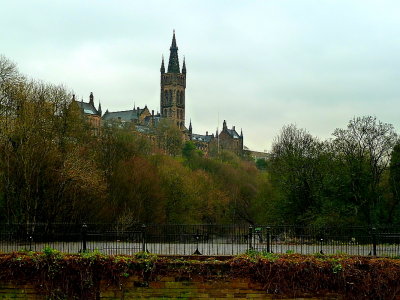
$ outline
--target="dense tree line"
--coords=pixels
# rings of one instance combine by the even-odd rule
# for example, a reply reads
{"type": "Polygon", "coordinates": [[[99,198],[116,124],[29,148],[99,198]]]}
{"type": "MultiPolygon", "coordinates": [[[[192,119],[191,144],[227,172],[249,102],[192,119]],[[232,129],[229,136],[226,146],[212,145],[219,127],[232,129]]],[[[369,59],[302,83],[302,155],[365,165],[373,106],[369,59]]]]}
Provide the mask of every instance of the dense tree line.
{"type": "Polygon", "coordinates": [[[19,73],[14,63],[0,56],[0,222],[34,223],[39,222],[116,222],[129,224],[144,223],[256,223],[320,225],[393,224],[400,224],[400,146],[392,125],[383,123],[372,117],[353,118],[345,129],[335,129],[332,140],[322,141],[293,125],[285,126],[274,141],[269,160],[255,162],[248,157],[238,157],[232,153],[222,151],[213,158],[206,157],[190,142],[182,143],[180,131],[166,121],[160,123],[155,132],[157,144],[137,132],[134,127],[121,127],[119,123],[104,126],[100,137],[94,137],[80,109],[71,102],[72,94],[63,87],[27,79],[19,73]]]}
{"type": "Polygon", "coordinates": [[[242,160],[230,153],[221,153],[220,157],[214,160],[203,157],[191,144],[183,145],[181,132],[166,121],[160,123],[156,130],[158,144],[152,143],[133,128],[121,128],[120,124],[108,124],[102,130],[101,137],[92,136],[89,125],[77,106],[72,103],[72,95],[63,87],[30,80],[21,75],[14,64],[2,56],[0,62],[0,217],[3,222],[21,222],[25,223],[44,222],[70,222],[179,223],[230,223],[236,220],[252,220],[251,204],[259,195],[265,176],[256,169],[254,163],[242,160]]]}
{"type": "Polygon", "coordinates": [[[285,222],[307,224],[328,224],[332,225],[343,224],[359,225],[364,224],[390,224],[399,222],[397,192],[399,182],[397,173],[399,168],[398,164],[399,148],[397,135],[392,125],[380,122],[375,117],[366,116],[351,119],[346,129],[336,129],[333,133],[333,139],[326,141],[321,141],[317,138],[310,135],[306,130],[297,128],[293,125],[284,127],[274,142],[269,165],[269,170],[274,187],[278,190],[278,197],[273,200],[273,206],[280,215],[280,219],[285,222]]]}

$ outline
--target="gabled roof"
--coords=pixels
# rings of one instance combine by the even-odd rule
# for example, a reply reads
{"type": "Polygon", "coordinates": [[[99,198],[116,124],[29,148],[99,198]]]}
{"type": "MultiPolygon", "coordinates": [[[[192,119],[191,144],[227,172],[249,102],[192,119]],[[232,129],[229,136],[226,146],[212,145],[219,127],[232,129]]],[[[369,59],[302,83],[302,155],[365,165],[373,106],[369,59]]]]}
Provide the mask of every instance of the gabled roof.
{"type": "Polygon", "coordinates": [[[192,134],[191,140],[196,141],[206,142],[210,142],[213,138],[215,136],[211,135],[206,135],[192,134]]]}
{"type": "Polygon", "coordinates": [[[237,134],[236,130],[232,129],[226,129],[226,130],[231,137],[235,139],[239,139],[240,137],[238,133],[237,134]]]}
{"type": "Polygon", "coordinates": [[[82,101],[75,101],[84,114],[91,115],[99,115],[98,111],[97,110],[91,103],[87,103],[82,101]]]}
{"type": "Polygon", "coordinates": [[[119,120],[127,122],[130,122],[134,120],[138,119],[138,115],[139,115],[145,110],[143,109],[138,109],[140,110],[134,109],[132,110],[121,111],[113,112],[106,112],[103,116],[103,120],[107,121],[108,120],[119,120]]]}

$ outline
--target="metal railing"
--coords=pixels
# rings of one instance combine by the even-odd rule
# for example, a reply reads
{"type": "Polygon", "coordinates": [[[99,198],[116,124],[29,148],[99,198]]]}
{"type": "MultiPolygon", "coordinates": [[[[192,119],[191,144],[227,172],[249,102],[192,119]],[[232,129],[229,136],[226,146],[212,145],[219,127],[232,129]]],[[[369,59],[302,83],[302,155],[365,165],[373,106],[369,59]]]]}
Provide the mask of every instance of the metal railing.
{"type": "Polygon", "coordinates": [[[75,253],[91,251],[98,251],[105,254],[132,254],[143,251],[159,254],[172,255],[237,255],[250,250],[275,253],[291,253],[312,254],[316,253],[331,254],[369,255],[395,257],[400,256],[400,227],[325,227],[246,225],[191,225],[95,224],[0,224],[0,252],[22,251],[42,251],[46,246],[67,253],[75,253]]]}

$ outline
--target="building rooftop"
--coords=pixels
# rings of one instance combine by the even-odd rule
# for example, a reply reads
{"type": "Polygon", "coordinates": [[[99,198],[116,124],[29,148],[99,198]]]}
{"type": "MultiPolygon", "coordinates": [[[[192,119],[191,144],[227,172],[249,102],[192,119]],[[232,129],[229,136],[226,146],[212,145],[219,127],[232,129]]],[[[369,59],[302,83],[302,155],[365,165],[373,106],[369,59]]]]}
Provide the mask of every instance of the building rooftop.
{"type": "Polygon", "coordinates": [[[82,101],[75,101],[83,112],[86,114],[91,115],[99,115],[98,111],[97,110],[91,103],[87,103],[82,101]]]}
{"type": "Polygon", "coordinates": [[[196,134],[192,134],[192,136],[191,140],[196,141],[206,142],[210,142],[214,137],[213,135],[204,135],[196,134]]]}
{"type": "Polygon", "coordinates": [[[103,116],[103,120],[107,121],[108,120],[120,120],[126,122],[130,122],[134,120],[138,119],[139,115],[143,112],[144,109],[132,109],[134,110],[118,111],[114,112],[110,112],[106,111],[106,112],[103,116]]]}

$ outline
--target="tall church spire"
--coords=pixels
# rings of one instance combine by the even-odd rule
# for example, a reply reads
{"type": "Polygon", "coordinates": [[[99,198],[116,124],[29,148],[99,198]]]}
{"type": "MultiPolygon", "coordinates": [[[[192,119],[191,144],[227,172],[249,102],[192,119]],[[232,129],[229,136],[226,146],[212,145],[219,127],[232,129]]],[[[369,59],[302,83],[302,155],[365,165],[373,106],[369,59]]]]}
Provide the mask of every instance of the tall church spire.
{"type": "Polygon", "coordinates": [[[100,100],[99,103],[98,110],[97,110],[100,117],[102,116],[102,110],[100,100]]]}
{"type": "Polygon", "coordinates": [[[185,57],[184,57],[183,61],[182,74],[186,74],[186,70],[185,57]]]}
{"type": "Polygon", "coordinates": [[[161,74],[164,74],[165,72],[164,60],[164,56],[162,56],[162,62],[160,70],[161,74]]]}
{"type": "Polygon", "coordinates": [[[178,54],[178,48],[176,42],[175,33],[175,29],[173,32],[173,36],[172,43],[170,49],[170,54],[168,66],[168,73],[180,73],[179,61],[178,54]]]}

